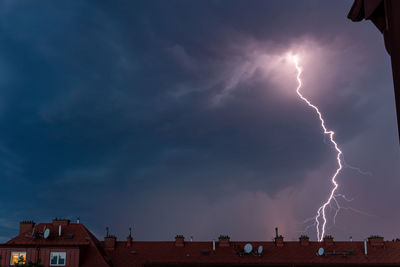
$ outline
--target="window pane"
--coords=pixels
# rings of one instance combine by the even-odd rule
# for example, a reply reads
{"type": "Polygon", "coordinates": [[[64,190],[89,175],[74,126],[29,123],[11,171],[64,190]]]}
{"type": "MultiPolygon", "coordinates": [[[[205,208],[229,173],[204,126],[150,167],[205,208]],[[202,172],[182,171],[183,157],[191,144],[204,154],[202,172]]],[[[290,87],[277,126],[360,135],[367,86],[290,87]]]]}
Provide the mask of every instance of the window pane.
{"type": "Polygon", "coordinates": [[[55,265],[57,264],[57,257],[58,259],[57,255],[51,255],[51,260],[50,264],[55,265]]]}
{"type": "Polygon", "coordinates": [[[65,264],[66,254],[65,252],[61,252],[60,254],[59,252],[59,262],[58,260],[59,265],[64,266],[65,264]]]}
{"type": "Polygon", "coordinates": [[[12,265],[18,263],[18,258],[19,260],[18,253],[12,253],[11,259],[11,263],[12,265]]]}

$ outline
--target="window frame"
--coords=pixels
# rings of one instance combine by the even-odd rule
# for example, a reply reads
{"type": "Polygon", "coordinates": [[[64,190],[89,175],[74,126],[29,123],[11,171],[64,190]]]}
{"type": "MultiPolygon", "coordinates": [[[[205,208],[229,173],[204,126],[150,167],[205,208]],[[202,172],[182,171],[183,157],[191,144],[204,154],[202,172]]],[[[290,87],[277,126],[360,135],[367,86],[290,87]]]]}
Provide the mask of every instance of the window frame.
{"type": "Polygon", "coordinates": [[[13,254],[18,254],[18,260],[23,253],[24,256],[24,260],[23,264],[26,264],[27,259],[26,258],[27,252],[25,251],[11,251],[10,254],[10,266],[15,266],[15,263],[11,262],[13,261],[13,254]]]}
{"type": "Polygon", "coordinates": [[[66,266],[66,259],[67,253],[62,251],[51,251],[50,253],[49,266],[66,266]],[[52,264],[51,261],[53,256],[57,256],[57,262],[56,264],[52,264]],[[63,259],[64,259],[64,263],[62,264],[59,263],[59,261],[61,254],[63,259]]]}

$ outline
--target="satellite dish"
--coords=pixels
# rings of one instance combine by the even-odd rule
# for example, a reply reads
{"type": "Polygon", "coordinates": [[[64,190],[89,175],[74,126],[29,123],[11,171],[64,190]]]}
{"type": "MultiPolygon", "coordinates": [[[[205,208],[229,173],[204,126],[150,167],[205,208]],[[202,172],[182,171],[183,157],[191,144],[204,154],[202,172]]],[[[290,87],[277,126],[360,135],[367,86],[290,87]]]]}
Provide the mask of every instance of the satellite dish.
{"type": "Polygon", "coordinates": [[[324,248],[320,247],[322,248],[319,248],[318,253],[319,257],[320,256],[324,255],[324,248]]]}
{"type": "Polygon", "coordinates": [[[263,250],[263,246],[260,245],[258,248],[258,254],[262,254],[263,250]]]}
{"type": "Polygon", "coordinates": [[[249,243],[247,243],[244,247],[244,252],[248,254],[251,253],[253,248],[251,244],[249,243]]]}
{"type": "Polygon", "coordinates": [[[45,229],[44,234],[44,239],[47,239],[50,235],[50,229],[46,228],[48,229],[45,229]]]}

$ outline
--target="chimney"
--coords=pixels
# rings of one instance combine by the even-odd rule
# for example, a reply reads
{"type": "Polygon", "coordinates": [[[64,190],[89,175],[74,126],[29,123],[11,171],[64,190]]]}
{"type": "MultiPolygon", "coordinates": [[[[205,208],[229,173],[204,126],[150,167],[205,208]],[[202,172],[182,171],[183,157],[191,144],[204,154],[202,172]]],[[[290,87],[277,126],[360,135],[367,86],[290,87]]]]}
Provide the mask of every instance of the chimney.
{"type": "Polygon", "coordinates": [[[323,239],[324,243],[326,246],[330,246],[334,244],[333,239],[333,237],[329,235],[325,236],[323,239]]]}
{"type": "Polygon", "coordinates": [[[227,235],[220,235],[219,238],[219,242],[218,246],[221,247],[229,247],[230,245],[230,237],[227,235]]]}
{"type": "Polygon", "coordinates": [[[275,237],[276,239],[279,235],[278,234],[278,227],[276,227],[275,230],[275,237]]]}
{"type": "Polygon", "coordinates": [[[115,236],[111,235],[107,235],[104,239],[104,248],[109,249],[114,249],[115,247],[116,242],[117,238],[115,236]]]}
{"type": "Polygon", "coordinates": [[[216,243],[214,238],[212,243],[213,249],[214,253],[216,249],[216,243]]]}
{"type": "Polygon", "coordinates": [[[62,227],[63,226],[59,225],[59,232],[58,230],[59,233],[58,234],[60,238],[62,235],[62,227]]]}
{"type": "Polygon", "coordinates": [[[22,221],[20,222],[19,235],[20,235],[24,233],[30,232],[29,233],[31,234],[35,225],[36,224],[32,221],[22,221]]]}
{"type": "Polygon", "coordinates": [[[77,222],[75,223],[80,224],[80,217],[77,217],[77,222]]]}
{"type": "Polygon", "coordinates": [[[133,238],[132,237],[131,228],[129,228],[129,236],[127,238],[127,247],[131,247],[132,246],[132,242],[133,238]]]}
{"type": "Polygon", "coordinates": [[[275,245],[278,247],[283,247],[284,245],[284,239],[282,235],[279,236],[278,234],[275,238],[275,245]]]}
{"type": "Polygon", "coordinates": [[[52,221],[53,226],[57,226],[59,225],[66,226],[70,224],[70,220],[66,219],[58,218],[54,218],[52,221]]]}
{"type": "Polygon", "coordinates": [[[367,255],[367,241],[365,238],[364,243],[364,254],[367,255]]]}
{"type": "Polygon", "coordinates": [[[372,247],[383,247],[384,245],[384,238],[380,236],[376,235],[372,236],[371,235],[368,239],[369,243],[372,247]]]}
{"type": "Polygon", "coordinates": [[[184,247],[184,236],[182,235],[176,235],[175,240],[175,246],[178,247],[184,247]]]}
{"type": "Polygon", "coordinates": [[[303,235],[299,237],[300,245],[303,246],[308,246],[309,244],[309,237],[305,235],[303,235]]]}

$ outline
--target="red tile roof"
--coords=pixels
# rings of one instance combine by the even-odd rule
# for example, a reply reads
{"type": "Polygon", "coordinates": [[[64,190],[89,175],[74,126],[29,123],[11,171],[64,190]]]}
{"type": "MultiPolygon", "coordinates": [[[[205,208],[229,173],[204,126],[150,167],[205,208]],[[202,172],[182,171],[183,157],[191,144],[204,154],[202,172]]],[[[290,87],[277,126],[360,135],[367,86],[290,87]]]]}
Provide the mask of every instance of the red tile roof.
{"type": "Polygon", "coordinates": [[[274,242],[230,242],[230,247],[218,247],[218,242],[214,253],[212,249],[212,242],[185,242],[184,247],[176,247],[174,242],[133,242],[131,247],[127,247],[127,242],[117,242],[115,250],[106,250],[106,254],[110,257],[115,266],[139,266],[144,264],[157,266],[179,264],[179,265],[208,264],[226,265],[235,264],[245,265],[252,264],[260,265],[283,264],[298,264],[317,265],[336,264],[345,265],[352,264],[356,265],[361,264],[373,265],[390,264],[400,265],[400,242],[384,242],[384,247],[372,247],[369,243],[368,247],[368,255],[364,254],[364,242],[336,242],[332,245],[327,246],[319,242],[311,242],[306,246],[300,246],[300,242],[285,242],[283,247],[277,247],[274,242]],[[245,243],[252,243],[255,252],[260,245],[264,246],[262,255],[250,254],[242,254],[245,243]],[[324,248],[327,255],[318,257],[317,252],[320,247],[324,248]]]}

